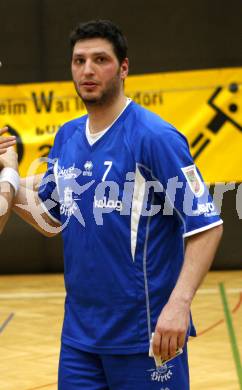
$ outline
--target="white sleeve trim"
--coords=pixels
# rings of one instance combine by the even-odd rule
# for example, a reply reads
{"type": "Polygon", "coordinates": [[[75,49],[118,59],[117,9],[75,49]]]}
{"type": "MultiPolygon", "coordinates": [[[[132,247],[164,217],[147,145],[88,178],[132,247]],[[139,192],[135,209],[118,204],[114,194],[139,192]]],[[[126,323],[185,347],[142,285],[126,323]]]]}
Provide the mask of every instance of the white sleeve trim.
{"type": "Polygon", "coordinates": [[[54,218],[47,208],[43,202],[42,200],[41,203],[40,202],[42,209],[43,207],[44,212],[49,216],[52,221],[53,219],[53,221],[58,223],[58,225],[61,225],[61,223],[58,219],[54,218]]]}
{"type": "Polygon", "coordinates": [[[191,231],[183,234],[184,239],[185,238],[201,232],[208,230],[212,228],[220,225],[223,224],[223,220],[220,219],[219,221],[215,222],[205,226],[191,231]]]}

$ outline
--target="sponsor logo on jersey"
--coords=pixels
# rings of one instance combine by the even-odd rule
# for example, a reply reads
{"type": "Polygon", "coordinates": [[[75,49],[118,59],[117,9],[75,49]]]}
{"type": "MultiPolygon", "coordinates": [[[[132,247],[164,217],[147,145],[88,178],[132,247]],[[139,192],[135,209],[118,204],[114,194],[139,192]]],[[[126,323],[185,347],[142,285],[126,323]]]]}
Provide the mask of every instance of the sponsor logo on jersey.
{"type": "Polygon", "coordinates": [[[73,198],[73,192],[71,188],[69,187],[65,187],[64,192],[64,198],[62,204],[61,202],[60,210],[60,214],[65,215],[69,217],[74,214],[77,209],[77,206],[73,198]]]}
{"type": "Polygon", "coordinates": [[[67,180],[73,178],[77,178],[77,176],[78,176],[75,168],[75,164],[74,163],[71,167],[67,168],[62,167],[58,167],[57,173],[57,177],[60,178],[64,178],[64,180],[67,180]]]}
{"type": "Polygon", "coordinates": [[[96,199],[96,197],[94,197],[94,207],[101,208],[107,208],[114,209],[118,211],[122,211],[123,206],[121,201],[117,200],[115,201],[111,199],[107,200],[107,198],[105,197],[102,199],[96,199]]]}
{"type": "Polygon", "coordinates": [[[157,369],[152,369],[148,370],[150,373],[150,377],[151,381],[160,382],[160,383],[164,383],[170,380],[173,375],[173,373],[171,369],[174,366],[165,364],[161,366],[156,368],[157,369]]]}
{"type": "Polygon", "coordinates": [[[185,176],[190,188],[197,198],[203,195],[204,191],[204,185],[198,173],[195,165],[191,165],[180,169],[182,170],[182,171],[185,176]]]}
{"type": "Polygon", "coordinates": [[[214,215],[217,215],[214,204],[212,202],[208,202],[203,204],[198,204],[197,206],[197,210],[196,210],[192,213],[197,216],[203,214],[205,215],[203,216],[210,217],[214,215]]]}
{"type": "Polygon", "coordinates": [[[88,177],[92,176],[93,163],[90,161],[86,161],[84,165],[84,170],[82,174],[84,175],[82,176],[90,176],[88,177]]]}

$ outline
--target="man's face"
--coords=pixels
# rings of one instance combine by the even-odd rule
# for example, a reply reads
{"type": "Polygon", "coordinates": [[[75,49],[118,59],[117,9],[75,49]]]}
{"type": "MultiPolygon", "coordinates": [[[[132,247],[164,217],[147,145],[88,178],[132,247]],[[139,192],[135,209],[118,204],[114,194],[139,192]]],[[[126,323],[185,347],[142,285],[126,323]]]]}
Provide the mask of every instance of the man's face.
{"type": "Polygon", "coordinates": [[[71,67],[74,84],[77,92],[86,105],[102,105],[111,102],[119,93],[123,86],[123,81],[128,73],[128,59],[125,59],[121,65],[120,64],[114,52],[112,44],[107,40],[100,38],[94,38],[78,41],[74,46],[73,51],[71,67]]]}

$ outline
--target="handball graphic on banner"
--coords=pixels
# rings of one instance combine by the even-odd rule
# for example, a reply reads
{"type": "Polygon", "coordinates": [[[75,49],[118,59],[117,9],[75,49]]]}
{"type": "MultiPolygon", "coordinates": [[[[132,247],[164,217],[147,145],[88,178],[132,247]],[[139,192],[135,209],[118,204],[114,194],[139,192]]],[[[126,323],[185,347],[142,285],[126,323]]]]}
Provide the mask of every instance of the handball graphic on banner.
{"type": "MultiPolygon", "coordinates": [[[[242,78],[242,68],[229,68],[225,69],[165,73],[136,76],[129,76],[126,83],[126,95],[171,123],[188,138],[192,155],[198,167],[202,170],[205,181],[209,183],[222,182],[242,182],[242,158],[241,154],[242,144],[242,116],[241,112],[242,100],[241,82],[242,78]]],[[[21,175],[26,175],[33,160],[48,156],[51,147],[56,133],[65,122],[85,114],[85,109],[83,104],[77,96],[71,81],[70,82],[15,85],[0,85],[0,127],[8,125],[10,134],[17,135],[18,149],[21,175]]],[[[39,170],[45,171],[45,164],[39,170]]]]}

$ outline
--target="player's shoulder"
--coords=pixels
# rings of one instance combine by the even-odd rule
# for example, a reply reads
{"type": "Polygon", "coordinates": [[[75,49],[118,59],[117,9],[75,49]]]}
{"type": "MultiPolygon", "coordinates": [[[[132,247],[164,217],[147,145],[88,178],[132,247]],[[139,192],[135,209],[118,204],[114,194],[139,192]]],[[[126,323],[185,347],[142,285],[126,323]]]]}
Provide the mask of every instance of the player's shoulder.
{"type": "Polygon", "coordinates": [[[84,115],[84,116],[77,118],[71,120],[66,122],[61,126],[56,135],[54,143],[55,147],[60,147],[62,146],[68,141],[72,138],[76,131],[84,131],[87,115],[84,115]]]}
{"type": "Polygon", "coordinates": [[[174,144],[181,142],[182,143],[187,143],[187,138],[170,123],[162,118],[158,115],[143,107],[136,103],[133,103],[133,111],[135,119],[135,126],[133,126],[133,132],[136,139],[139,138],[143,139],[145,141],[157,142],[167,144],[168,142],[174,144]]]}

